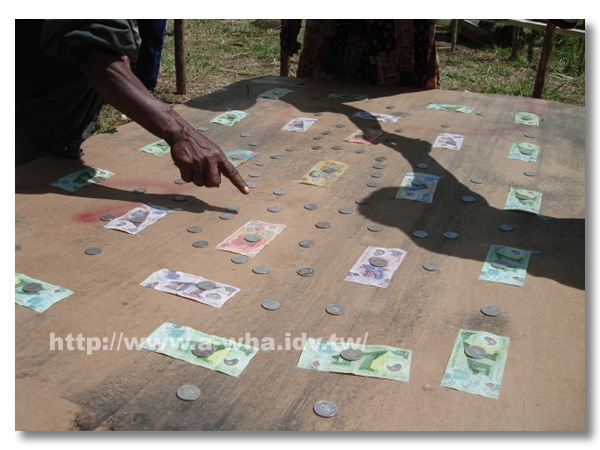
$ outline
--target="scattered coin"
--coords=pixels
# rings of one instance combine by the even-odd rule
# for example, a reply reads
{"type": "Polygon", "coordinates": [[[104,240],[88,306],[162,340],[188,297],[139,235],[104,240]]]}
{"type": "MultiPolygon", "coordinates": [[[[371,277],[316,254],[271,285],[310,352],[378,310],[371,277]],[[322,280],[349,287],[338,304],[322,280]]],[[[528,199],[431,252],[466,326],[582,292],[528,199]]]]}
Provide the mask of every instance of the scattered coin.
{"type": "Polygon", "coordinates": [[[237,205],[229,205],[225,207],[226,211],[234,213],[239,211],[240,207],[237,205]]]}
{"type": "Polygon", "coordinates": [[[285,195],[287,192],[287,190],[283,189],[276,189],[272,192],[276,195],[285,195]]]}
{"type": "Polygon", "coordinates": [[[111,214],[106,214],[101,216],[100,215],[100,220],[103,221],[110,221],[116,218],[115,217],[115,216],[111,214]]]}
{"type": "Polygon", "coordinates": [[[329,304],[325,309],[328,314],[333,315],[340,315],[345,313],[345,309],[342,305],[336,304],[329,304]]]}
{"type": "Polygon", "coordinates": [[[336,128],[345,128],[346,125],[342,124],[336,124],[336,126],[335,124],[336,128]]]}
{"type": "Polygon", "coordinates": [[[330,228],[330,223],[326,221],[320,221],[315,224],[316,227],[320,229],[326,229],[330,228]]]}
{"type": "Polygon", "coordinates": [[[484,358],[487,354],[486,350],[483,348],[479,346],[475,345],[470,345],[464,351],[466,355],[472,358],[476,359],[480,359],[484,358]]]}
{"type": "Polygon", "coordinates": [[[319,401],[314,405],[313,409],[316,414],[321,417],[328,418],[335,416],[338,412],[338,408],[336,404],[332,402],[328,401],[319,401]]]}
{"type": "Polygon", "coordinates": [[[90,255],[97,255],[103,252],[101,248],[93,247],[89,247],[91,248],[86,248],[84,251],[85,254],[90,255]]]}
{"type": "Polygon", "coordinates": [[[343,207],[339,209],[338,212],[345,215],[353,213],[353,208],[349,207],[343,207]]]}
{"type": "Polygon", "coordinates": [[[142,214],[134,214],[128,219],[133,223],[142,223],[146,220],[146,216],[142,214]]]}
{"type": "Polygon", "coordinates": [[[33,293],[38,292],[43,288],[42,284],[38,282],[29,282],[31,283],[27,283],[24,285],[22,287],[23,292],[29,293],[33,293]]]}
{"type": "Polygon", "coordinates": [[[276,205],[272,205],[267,208],[267,211],[272,212],[280,212],[282,208],[281,206],[276,205]]]}
{"type": "Polygon", "coordinates": [[[423,238],[427,238],[429,234],[425,231],[423,230],[417,230],[413,232],[413,236],[423,239],[423,238]]]}
{"type": "Polygon", "coordinates": [[[206,281],[203,281],[196,283],[196,287],[201,290],[205,291],[206,290],[211,290],[215,288],[216,286],[217,285],[213,282],[208,280],[204,280],[206,281]]]}
{"type": "Polygon", "coordinates": [[[524,137],[531,138],[535,138],[535,135],[534,135],[530,133],[526,133],[525,135],[524,133],[524,137]]]}
{"type": "Polygon", "coordinates": [[[314,274],[314,270],[311,268],[306,267],[298,269],[297,273],[302,276],[304,277],[308,277],[313,275],[314,274]]]}
{"type": "Polygon", "coordinates": [[[330,131],[323,131],[321,134],[325,136],[333,135],[332,134],[332,132],[330,131]]]}
{"type": "Polygon", "coordinates": [[[505,269],[509,267],[509,265],[506,261],[498,259],[498,260],[491,261],[491,266],[497,269],[501,269],[501,270],[505,269]]]}
{"type": "Polygon", "coordinates": [[[367,183],[367,186],[370,187],[377,187],[381,184],[379,182],[375,181],[371,181],[367,183]]]}
{"type": "Polygon", "coordinates": [[[356,152],[355,153],[359,154],[366,153],[366,150],[364,149],[358,149],[354,151],[356,152]]]}
{"type": "Polygon", "coordinates": [[[191,352],[196,356],[201,357],[207,357],[211,356],[214,352],[214,350],[211,343],[202,343],[195,345],[191,352]]]}
{"type": "Polygon", "coordinates": [[[525,171],[527,172],[524,172],[524,175],[532,177],[532,176],[536,176],[538,174],[535,172],[529,171],[525,171]]]}
{"type": "Polygon", "coordinates": [[[234,218],[235,216],[234,214],[228,213],[221,213],[219,217],[224,220],[230,220],[234,218]]]}
{"type": "Polygon", "coordinates": [[[451,124],[445,123],[440,125],[442,126],[440,127],[446,128],[450,128],[451,126],[451,124]]]}
{"type": "Polygon", "coordinates": [[[395,106],[393,105],[388,105],[387,104],[386,109],[392,110],[390,109],[395,109],[395,106]]]}
{"type": "Polygon", "coordinates": [[[203,229],[202,227],[197,225],[192,225],[194,226],[189,226],[187,229],[188,232],[193,233],[198,233],[202,231],[203,229]]]}
{"type": "Polygon", "coordinates": [[[179,399],[186,401],[193,401],[200,397],[202,391],[198,387],[191,385],[184,385],[178,389],[176,394],[179,399]]]}
{"type": "Polygon", "coordinates": [[[144,188],[140,187],[141,188],[135,188],[133,191],[133,193],[142,194],[147,192],[148,191],[144,188]]]}
{"type": "Polygon", "coordinates": [[[369,231],[374,232],[379,232],[383,231],[383,227],[378,225],[368,225],[367,228],[369,231]]]}
{"type": "Polygon", "coordinates": [[[284,149],[287,150],[285,151],[292,152],[296,150],[296,147],[288,147],[284,149]]]}
{"type": "Polygon", "coordinates": [[[377,163],[373,165],[372,168],[377,169],[384,169],[386,167],[385,164],[379,163],[377,163]]]}
{"type": "Polygon", "coordinates": [[[247,234],[244,239],[248,242],[258,242],[261,238],[259,235],[255,234],[247,234]]]}
{"type": "Polygon", "coordinates": [[[299,243],[300,246],[306,248],[310,248],[314,246],[315,244],[315,242],[311,240],[303,240],[299,241],[299,243]]]}
{"type": "Polygon", "coordinates": [[[197,130],[203,132],[209,131],[208,130],[208,128],[203,126],[199,126],[201,127],[197,127],[197,130]]]}
{"type": "Polygon", "coordinates": [[[430,166],[428,164],[424,163],[420,163],[415,166],[421,169],[426,169],[430,166]]]}
{"type": "Polygon", "coordinates": [[[22,249],[21,245],[17,244],[15,244],[15,252],[17,252],[21,250],[22,249]]]}
{"type": "Polygon", "coordinates": [[[481,116],[485,116],[485,113],[483,112],[476,112],[476,115],[481,116]]]}
{"type": "Polygon", "coordinates": [[[502,231],[504,231],[509,232],[514,230],[514,227],[508,224],[500,224],[498,228],[502,231]]]}
{"type": "Polygon", "coordinates": [[[359,205],[365,205],[369,203],[369,199],[365,198],[359,198],[355,200],[355,203],[359,205]]]}
{"type": "Polygon", "coordinates": [[[264,309],[271,310],[275,310],[279,309],[281,305],[279,301],[272,299],[267,299],[262,302],[261,305],[264,309]]]}
{"type": "Polygon", "coordinates": [[[181,185],[186,184],[188,183],[184,180],[180,178],[177,179],[173,181],[175,182],[173,183],[181,185]]]}
{"type": "Polygon", "coordinates": [[[248,261],[248,257],[244,255],[234,255],[231,259],[231,261],[237,264],[242,264],[247,262],[248,261]]]}
{"type": "Polygon", "coordinates": [[[266,161],[256,161],[255,164],[257,166],[263,166],[269,163],[266,161]]]}
{"type": "Polygon", "coordinates": [[[375,267],[385,267],[388,265],[388,261],[386,259],[378,257],[373,257],[369,259],[369,264],[370,264],[375,267]]]}
{"type": "Polygon", "coordinates": [[[471,196],[463,196],[462,199],[463,202],[469,203],[473,203],[475,200],[475,198],[471,196]]]}
{"type": "Polygon", "coordinates": [[[336,150],[342,150],[343,148],[343,147],[339,145],[335,145],[331,147],[331,149],[336,150]]]}
{"type": "Polygon", "coordinates": [[[370,174],[371,177],[376,178],[380,178],[384,176],[385,175],[381,172],[374,172],[370,174]]]}
{"type": "Polygon", "coordinates": [[[381,162],[385,162],[387,161],[387,157],[381,156],[379,156],[375,158],[375,160],[381,162]]]}
{"type": "Polygon", "coordinates": [[[316,112],[315,111],[314,116],[322,116],[323,114],[323,112],[316,112]]]}
{"type": "Polygon", "coordinates": [[[529,200],[529,196],[522,194],[516,194],[515,197],[520,200],[529,200]]]}
{"type": "Polygon", "coordinates": [[[486,305],[481,308],[481,312],[485,315],[490,316],[496,316],[500,314],[501,312],[501,308],[494,306],[490,305],[486,305]]]}
{"type": "Polygon", "coordinates": [[[405,129],[401,128],[393,130],[398,133],[401,133],[406,131],[405,129]]]}
{"type": "Polygon", "coordinates": [[[249,178],[250,177],[259,177],[261,176],[261,172],[255,171],[248,173],[249,178]]]}
{"type": "Polygon", "coordinates": [[[257,274],[266,274],[270,272],[270,268],[268,266],[264,265],[257,265],[252,268],[252,271],[257,274]]]}
{"type": "Polygon", "coordinates": [[[244,132],[239,135],[242,137],[250,137],[251,135],[251,134],[247,132],[244,132]]]}
{"type": "Polygon", "coordinates": [[[483,182],[484,181],[480,178],[471,178],[470,182],[477,184],[482,184],[483,182]]]}
{"type": "Polygon", "coordinates": [[[459,237],[459,234],[455,232],[451,231],[448,231],[443,233],[443,236],[448,239],[455,239],[459,237]]]}
{"type": "Polygon", "coordinates": [[[248,144],[251,146],[257,146],[261,143],[257,142],[252,142],[248,144]]]}
{"type": "Polygon", "coordinates": [[[423,268],[428,271],[436,271],[440,270],[441,267],[439,263],[432,262],[428,262],[423,265],[423,268]]]}
{"type": "Polygon", "coordinates": [[[272,159],[281,159],[282,157],[282,155],[280,154],[273,154],[269,157],[272,159]]]}
{"type": "Polygon", "coordinates": [[[315,136],[314,135],[313,140],[319,140],[323,139],[323,136],[315,136]]]}
{"type": "Polygon", "coordinates": [[[319,206],[315,203],[308,203],[304,205],[304,208],[310,210],[316,210],[318,207],[319,206]]]}
{"type": "Polygon", "coordinates": [[[204,248],[208,246],[209,244],[209,242],[205,240],[197,240],[192,243],[193,247],[198,248],[204,248]]]}
{"type": "Polygon", "coordinates": [[[257,183],[253,182],[247,182],[247,186],[250,188],[255,188],[257,187],[257,183]]]}
{"type": "Polygon", "coordinates": [[[344,359],[348,361],[356,361],[360,359],[363,355],[362,351],[361,351],[357,349],[344,349],[340,354],[340,356],[344,359]]]}
{"type": "Polygon", "coordinates": [[[312,146],[311,149],[316,150],[322,150],[323,148],[323,147],[319,145],[314,145],[316,146],[312,146]]]}
{"type": "Polygon", "coordinates": [[[182,195],[176,195],[172,197],[172,200],[178,202],[182,202],[187,200],[187,197],[182,195]]]}

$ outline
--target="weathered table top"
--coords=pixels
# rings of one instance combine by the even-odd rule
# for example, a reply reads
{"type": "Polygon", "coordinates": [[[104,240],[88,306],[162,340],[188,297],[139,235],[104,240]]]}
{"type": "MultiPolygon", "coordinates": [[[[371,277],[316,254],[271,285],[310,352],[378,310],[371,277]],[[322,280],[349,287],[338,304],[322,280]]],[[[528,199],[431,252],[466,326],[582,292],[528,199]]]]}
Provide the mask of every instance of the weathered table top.
{"type": "Polygon", "coordinates": [[[168,155],[159,157],[136,150],[157,139],[134,123],[86,141],[82,163],[46,157],[16,169],[16,243],[23,247],[16,255],[16,271],[70,289],[75,293],[41,314],[16,305],[16,429],[21,430],[63,429],[132,430],[584,430],[585,416],[585,109],[531,98],[486,95],[442,90],[412,92],[373,87],[320,83],[291,78],[265,77],[244,81],[175,108],[192,125],[208,127],[207,136],[227,151],[243,147],[261,154],[238,167],[243,176],[259,185],[245,197],[226,181],[219,190],[172,183],[180,175],[168,155]],[[227,338],[250,338],[261,349],[238,379],[146,350],[126,350],[124,341],[144,338],[166,321],[227,338]],[[413,350],[409,382],[297,369],[301,338],[328,338],[333,335],[413,350]],[[499,399],[494,400],[439,386],[459,329],[482,330],[511,338],[499,399]],[[140,286],[145,277],[164,267],[238,286],[242,290],[219,309],[140,286]],[[368,245],[402,248],[408,252],[387,289],[345,282],[345,275],[368,245]],[[250,219],[286,224],[288,228],[247,264],[232,264],[231,254],[213,248],[250,219]],[[477,280],[490,244],[506,245],[533,251],[524,286],[518,287],[477,280]],[[143,202],[182,208],[135,235],[104,229],[101,214],[121,215],[143,202]],[[405,173],[416,170],[417,163],[428,163],[427,173],[442,176],[432,204],[393,198],[405,173]],[[83,164],[117,173],[106,182],[69,193],[48,184],[81,168],[83,164]],[[328,158],[351,165],[330,189],[299,184],[298,180],[317,162],[328,158]],[[510,185],[543,192],[540,215],[502,210],[510,185]],[[506,158],[512,142],[524,140],[524,132],[542,149],[536,164],[506,158]],[[356,128],[378,126],[385,133],[371,146],[342,142],[356,128]],[[466,136],[460,151],[431,147],[441,131],[466,136]],[[227,109],[247,111],[250,115],[230,128],[209,121],[227,109]],[[305,134],[280,130],[293,117],[315,117],[319,120],[305,134]],[[396,124],[350,118],[357,111],[401,114],[396,124]],[[174,393],[183,384],[196,384],[204,392],[196,402],[181,402],[174,393]],[[311,410],[319,400],[331,400],[339,406],[338,416],[324,420],[311,410]],[[467,105],[485,116],[428,110],[429,103],[467,105]],[[377,155],[388,157],[379,188],[367,187],[377,155]],[[50,337],[83,339],[79,350],[50,350],[50,337]],[[520,111],[539,114],[540,127],[514,124],[514,114],[520,111]],[[369,101],[345,102],[327,97],[332,92],[369,94],[369,101]],[[286,87],[295,91],[278,100],[257,97],[272,87],[286,87]],[[218,217],[230,203],[242,207],[234,220],[224,221],[218,217]],[[502,307],[502,315],[488,318],[479,311],[486,303],[502,307]],[[282,308],[269,312],[259,306],[265,298],[280,299],[282,308]],[[324,311],[329,303],[342,303],[347,313],[333,317],[324,311]],[[264,263],[273,269],[266,275],[255,275],[250,268],[264,263]],[[427,261],[440,262],[442,270],[430,273],[421,267],[427,261]],[[311,266],[316,274],[308,278],[297,276],[297,268],[311,266]],[[103,349],[90,352],[89,338],[102,338],[103,349]],[[190,244],[198,238],[210,241],[209,248],[197,249],[190,244]],[[300,239],[315,239],[316,245],[308,250],[297,245],[300,239]],[[416,239],[411,233],[418,228],[429,231],[428,239],[416,239]],[[102,255],[87,256],[85,247],[102,247],[102,255]],[[455,241],[441,236],[448,229],[461,234],[455,241]],[[186,202],[173,202],[174,193],[192,196],[186,202]],[[200,235],[186,232],[189,225],[202,225],[200,235]],[[512,233],[497,230],[503,222],[515,226],[512,233]],[[382,233],[368,232],[370,223],[384,226],[382,233]],[[314,228],[317,221],[330,221],[329,230],[314,228]],[[265,210],[272,203],[283,207],[278,214],[265,210]],[[252,181],[246,174],[257,169],[263,176],[252,181]],[[333,133],[317,142],[312,139],[327,129],[333,133]],[[348,216],[337,212],[345,205],[355,208],[348,216]],[[302,206],[315,201],[320,207],[312,212],[302,206]],[[371,201],[362,207],[353,202],[360,196],[371,201]],[[272,193],[278,187],[289,192],[280,198],[272,193]],[[461,202],[462,195],[473,195],[475,203],[461,202]],[[145,195],[131,193],[138,186],[149,190],[145,195]],[[470,183],[472,176],[484,179],[483,185],[470,183]],[[289,350],[268,349],[272,342],[289,350]],[[534,178],[522,174],[530,169],[538,173],[534,178]],[[255,160],[269,161],[258,169],[255,160]]]}

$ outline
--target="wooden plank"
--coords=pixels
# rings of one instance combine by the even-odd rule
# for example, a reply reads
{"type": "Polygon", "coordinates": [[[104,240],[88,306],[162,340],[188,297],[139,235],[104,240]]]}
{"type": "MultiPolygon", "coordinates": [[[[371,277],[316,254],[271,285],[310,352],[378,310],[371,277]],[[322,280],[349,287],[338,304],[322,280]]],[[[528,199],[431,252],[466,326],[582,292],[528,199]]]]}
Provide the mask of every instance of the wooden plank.
{"type": "Polygon", "coordinates": [[[176,93],[180,95],[186,94],[187,89],[186,82],[185,46],[185,19],[176,19],[174,22],[174,38],[175,58],[176,80],[176,93]]]}
{"type": "MultiPolygon", "coordinates": [[[[527,20],[501,19],[485,19],[483,20],[493,22],[525,28],[532,29],[544,32],[548,26],[544,23],[527,20]]],[[[565,29],[556,27],[555,33],[585,39],[585,30],[575,29],[565,29]]]]}
{"type": "Polygon", "coordinates": [[[109,169],[118,175],[72,194],[47,184],[83,166],[79,162],[46,157],[16,169],[16,243],[23,245],[15,260],[16,271],[71,289],[76,293],[40,314],[16,305],[16,429],[183,430],[584,430],[585,426],[585,108],[534,99],[438,90],[414,92],[388,88],[319,83],[290,78],[265,77],[247,80],[175,108],[195,126],[208,126],[207,136],[227,150],[246,147],[253,140],[261,144],[254,148],[268,164],[259,169],[252,160],[238,167],[242,175],[261,169],[258,186],[245,198],[227,183],[217,190],[172,183],[179,175],[168,155],[157,157],[136,150],[157,139],[132,122],[114,133],[95,136],[84,143],[84,165],[109,169]],[[305,337],[329,337],[333,334],[345,338],[368,337],[367,343],[392,345],[414,351],[408,383],[296,369],[300,351],[291,344],[305,337]],[[167,320],[230,339],[254,339],[261,350],[238,379],[143,350],[127,350],[125,339],[142,339],[167,320]],[[498,401],[439,387],[458,329],[484,330],[512,338],[498,401]],[[180,270],[240,287],[242,291],[218,309],[139,286],[148,275],[162,268],[180,270]],[[386,290],[345,282],[343,277],[368,245],[403,248],[408,254],[386,290]],[[213,248],[250,218],[286,224],[285,231],[246,265],[231,264],[231,255],[213,248]],[[489,244],[503,244],[534,251],[523,288],[477,280],[489,244]],[[182,208],[134,236],[104,228],[98,217],[104,213],[121,214],[144,202],[182,208]],[[432,204],[394,199],[400,180],[420,162],[429,163],[429,172],[443,177],[432,204]],[[298,184],[297,180],[322,158],[343,161],[351,166],[330,189],[298,184]],[[541,216],[502,210],[510,185],[544,192],[541,216]],[[506,159],[511,144],[531,131],[542,150],[537,164],[506,159]],[[380,127],[385,134],[362,155],[354,151],[363,146],[342,141],[358,127],[380,127]],[[448,131],[466,136],[461,151],[430,148],[438,133],[448,131]],[[229,108],[245,110],[251,114],[233,127],[210,123],[210,119],[229,108]],[[358,111],[398,113],[403,117],[395,125],[351,118],[358,111]],[[291,117],[315,117],[319,120],[306,134],[280,130],[291,117]],[[461,104],[485,112],[485,116],[427,110],[429,103],[461,104]],[[336,402],[341,410],[334,419],[321,419],[311,411],[315,402],[326,399],[336,402]],[[49,337],[65,338],[69,335],[83,339],[82,350],[50,350],[49,337]],[[174,393],[181,384],[197,384],[204,392],[196,402],[180,402],[174,393]],[[388,157],[379,189],[367,187],[376,155],[388,157]],[[345,103],[326,97],[333,91],[371,94],[369,101],[345,103]],[[540,127],[514,125],[514,114],[522,110],[540,115],[540,127]],[[257,97],[275,85],[294,90],[279,101],[257,97]],[[228,204],[240,204],[240,213],[230,222],[218,218],[228,204]],[[495,304],[504,310],[497,318],[484,317],[478,310],[485,304],[495,304]],[[343,316],[331,317],[323,309],[330,303],[342,303],[347,311],[343,316]],[[281,300],[282,308],[269,313],[259,306],[265,297],[281,300]],[[100,338],[105,348],[88,353],[87,338],[100,338]],[[250,270],[256,264],[268,264],[273,271],[261,277],[250,270]],[[426,272],[421,266],[430,260],[442,264],[440,272],[426,272]],[[311,278],[298,277],[296,270],[304,265],[316,270],[311,278]],[[87,246],[101,246],[103,254],[89,257],[82,252],[87,246]],[[199,237],[210,242],[209,248],[195,249],[190,243],[199,237]],[[440,235],[449,229],[460,233],[460,238],[451,242],[440,235]],[[430,238],[419,240],[411,235],[415,229],[427,229],[430,238]],[[320,220],[330,220],[332,228],[318,231],[313,225],[320,220]],[[299,239],[315,239],[312,249],[298,247],[299,239]],[[381,233],[370,233],[365,226],[374,223],[385,227],[381,233]],[[499,224],[511,223],[516,229],[508,234],[497,229],[499,224]],[[196,223],[205,229],[193,236],[185,228],[196,223]],[[173,194],[190,195],[187,202],[172,202],[173,194]],[[354,214],[338,214],[341,206],[354,206],[354,214]],[[271,194],[276,187],[289,190],[282,198],[271,194]],[[279,214],[265,211],[273,203],[283,207],[279,214]],[[359,196],[371,199],[367,206],[353,204],[359,196]],[[311,139],[328,129],[332,134],[317,142],[311,139]],[[475,196],[475,204],[460,202],[462,195],[475,196]],[[316,211],[301,207],[308,201],[319,203],[316,211]],[[145,195],[131,193],[137,186],[149,189],[145,195]],[[475,175],[485,181],[477,186],[469,182],[475,175]],[[290,350],[265,349],[272,342],[285,348],[290,350]],[[523,176],[525,170],[536,170],[538,177],[523,176]],[[323,150],[310,149],[318,142],[323,150]]]}

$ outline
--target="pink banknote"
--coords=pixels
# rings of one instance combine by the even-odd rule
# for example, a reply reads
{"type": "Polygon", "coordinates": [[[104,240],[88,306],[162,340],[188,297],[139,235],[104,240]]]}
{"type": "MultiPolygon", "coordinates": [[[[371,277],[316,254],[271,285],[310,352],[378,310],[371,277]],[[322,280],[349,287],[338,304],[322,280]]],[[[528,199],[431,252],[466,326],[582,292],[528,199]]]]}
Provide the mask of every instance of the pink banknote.
{"type": "Polygon", "coordinates": [[[393,275],[403,260],[407,252],[401,249],[395,248],[385,248],[369,246],[347,274],[344,280],[357,283],[387,288],[393,275]]]}
{"type": "Polygon", "coordinates": [[[119,230],[131,234],[136,234],[145,228],[174,211],[166,208],[146,205],[142,205],[133,209],[124,215],[114,219],[104,226],[106,228],[119,230]]]}
{"type": "Polygon", "coordinates": [[[227,238],[216,247],[216,249],[228,251],[234,253],[252,257],[259,253],[263,248],[285,229],[286,225],[269,223],[257,220],[250,220],[233,234],[227,238]]]}

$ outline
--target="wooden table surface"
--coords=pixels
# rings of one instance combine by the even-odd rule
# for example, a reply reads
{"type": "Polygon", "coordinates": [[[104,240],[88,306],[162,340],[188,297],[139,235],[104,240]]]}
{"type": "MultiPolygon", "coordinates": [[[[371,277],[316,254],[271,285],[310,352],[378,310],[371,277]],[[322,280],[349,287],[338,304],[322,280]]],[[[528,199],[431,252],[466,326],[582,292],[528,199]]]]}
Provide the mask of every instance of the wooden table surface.
{"type": "Polygon", "coordinates": [[[16,430],[585,430],[585,108],[540,100],[440,90],[411,92],[377,87],[312,82],[294,78],[263,77],[240,82],[174,109],[195,126],[209,128],[205,134],[225,151],[239,148],[259,151],[260,155],[238,167],[243,176],[259,185],[245,197],[226,181],[218,190],[173,184],[180,175],[168,155],[159,157],[136,150],[157,140],[134,122],[85,141],[82,162],[46,157],[16,168],[16,241],[23,249],[15,254],[15,271],[70,289],[75,293],[41,314],[15,304],[16,338],[16,430]],[[226,338],[250,338],[261,349],[238,379],[149,351],[110,347],[112,340],[143,339],[167,321],[226,338]],[[296,368],[301,351],[293,346],[306,337],[329,339],[332,335],[413,350],[409,383],[296,368]],[[494,400],[439,386],[459,329],[486,331],[511,338],[499,399],[494,400]],[[237,286],[242,289],[220,309],[140,286],[150,274],[165,267],[237,286]],[[408,253],[386,290],[344,281],[345,275],[368,245],[403,248],[408,253]],[[285,230],[248,263],[239,265],[230,262],[231,254],[214,247],[250,219],[286,224],[285,230]],[[490,245],[505,245],[533,251],[524,286],[519,287],[477,280],[490,245]],[[103,228],[102,214],[122,215],[142,202],[183,208],[134,235],[103,228]],[[423,162],[429,164],[427,172],[442,177],[432,204],[394,198],[404,174],[423,162]],[[316,163],[327,158],[351,165],[330,189],[299,184],[298,180],[316,163]],[[100,167],[117,175],[71,194],[48,184],[83,167],[100,167]],[[503,210],[510,185],[543,192],[540,215],[503,210]],[[506,158],[512,142],[525,140],[542,147],[536,164],[506,158]],[[371,146],[342,142],[356,128],[380,127],[385,133],[371,146]],[[466,136],[460,151],[431,147],[441,131],[466,136]],[[243,110],[251,114],[231,128],[209,121],[226,110],[243,110]],[[316,117],[318,121],[305,133],[280,130],[292,117],[316,117]],[[396,124],[350,118],[357,111],[401,114],[396,124]],[[196,402],[181,402],[174,393],[183,384],[196,384],[204,392],[196,402]],[[331,400],[339,406],[338,416],[324,420],[312,411],[319,400],[331,400]],[[377,155],[388,157],[379,188],[367,187],[377,155]],[[50,350],[50,337],[83,339],[79,350],[50,350]],[[472,114],[427,110],[430,102],[473,106],[472,114]],[[540,127],[514,124],[514,115],[521,110],[539,115],[540,127]],[[334,92],[369,94],[369,101],[344,102],[327,97],[334,92]],[[282,86],[295,91],[279,100],[259,98],[262,91],[282,86]],[[233,221],[218,218],[230,203],[242,207],[233,221]],[[502,307],[502,315],[488,318],[479,311],[486,303],[502,307]],[[331,303],[342,303],[347,312],[339,317],[326,314],[325,307],[331,303]],[[282,308],[266,312],[260,305],[265,298],[280,299],[282,308]],[[102,338],[103,348],[94,352],[84,346],[89,338],[102,338]],[[255,264],[266,264],[273,270],[264,276],[251,273],[255,264]],[[432,260],[441,264],[440,272],[427,272],[421,265],[432,260]],[[298,277],[296,270],[307,265],[316,271],[313,277],[298,277]],[[201,250],[190,245],[197,239],[209,240],[210,246],[201,250]],[[102,247],[102,255],[87,256],[85,247],[102,247]],[[413,230],[428,230],[428,239],[414,239],[413,230]],[[300,239],[315,239],[314,248],[299,247],[300,239]],[[441,236],[448,229],[461,234],[455,241],[441,236]],[[200,235],[186,232],[189,225],[202,225],[200,235]],[[330,221],[329,230],[316,229],[317,221],[330,221]],[[367,231],[369,224],[383,225],[382,233],[367,231]],[[312,139],[327,129],[333,133],[318,142],[312,139]],[[173,202],[175,193],[190,196],[186,202],[173,202]],[[283,207],[278,214],[265,210],[272,203],[283,207]],[[498,230],[502,223],[514,225],[513,233],[498,230]],[[339,214],[339,207],[353,206],[353,214],[339,214]],[[320,207],[312,212],[302,206],[315,201],[320,207]],[[360,196],[371,201],[362,207],[353,202],[360,196]],[[278,187],[289,192],[280,198],[272,193],[278,187]],[[270,341],[290,350],[269,350],[270,341]],[[473,195],[475,203],[461,202],[462,195],[473,195]],[[262,177],[249,179],[248,172],[261,170],[262,177]],[[138,186],[148,189],[146,195],[131,192],[138,186]],[[483,185],[470,183],[472,176],[484,179],[483,185]],[[522,174],[530,169],[538,173],[534,178],[522,174]],[[253,164],[258,160],[269,161],[263,168],[253,164]]]}

